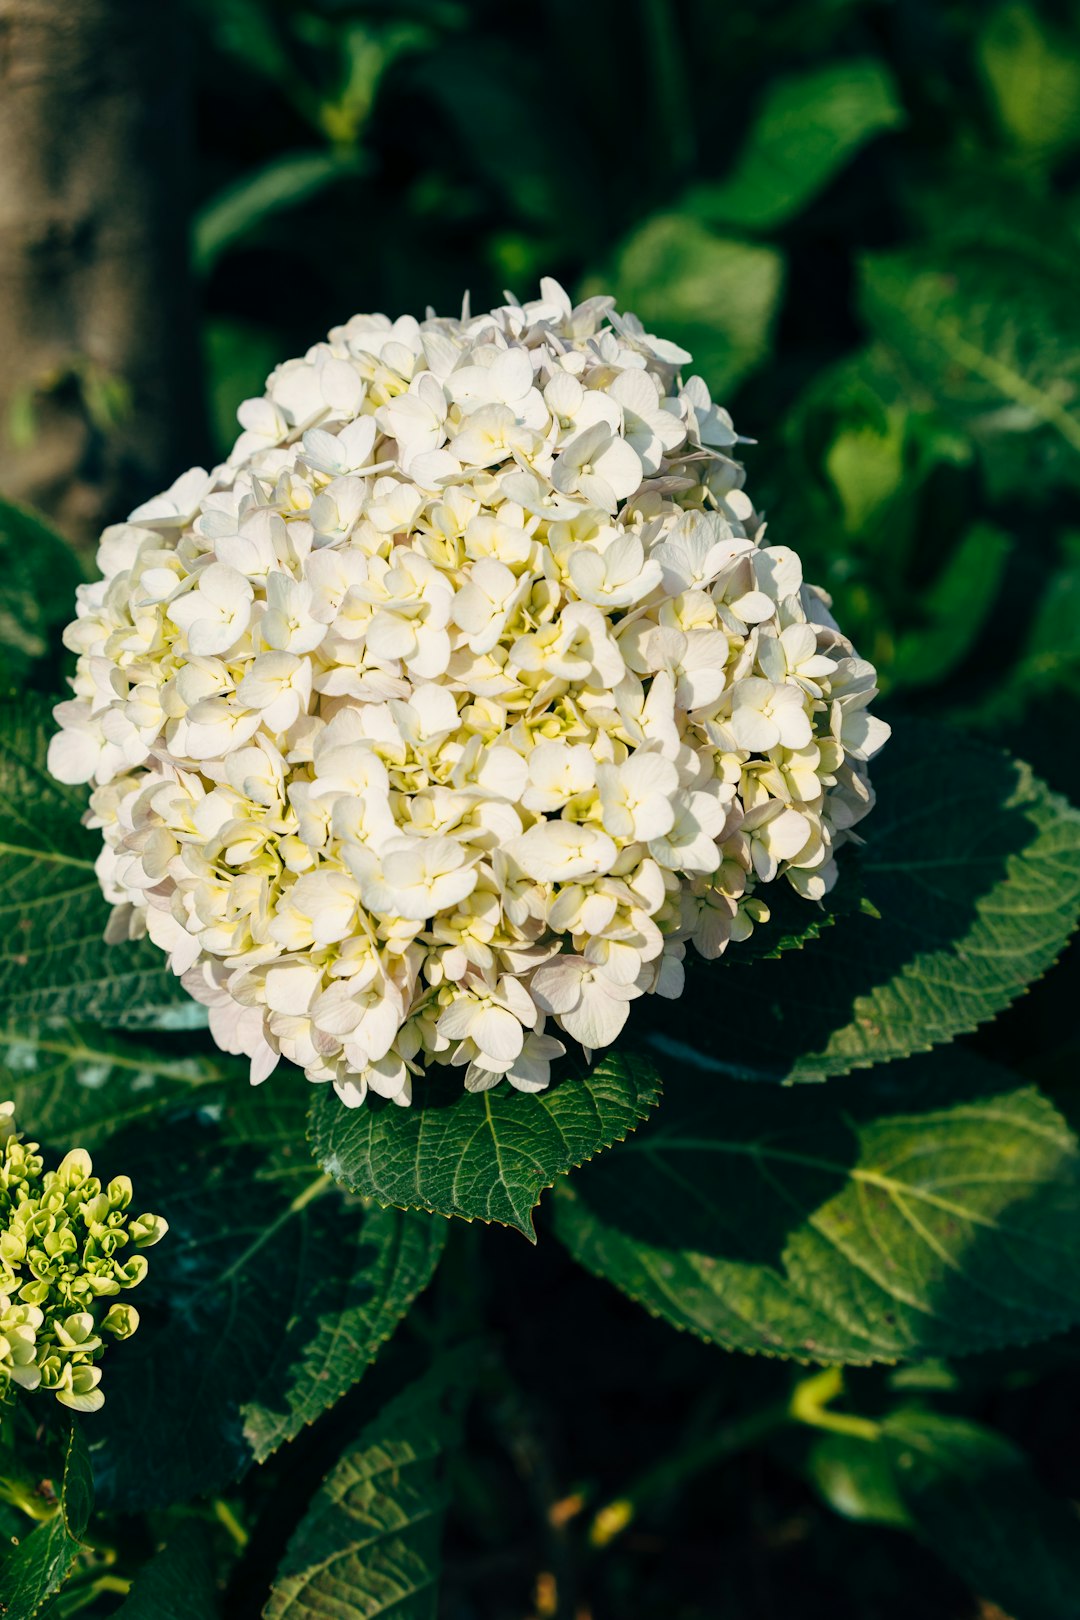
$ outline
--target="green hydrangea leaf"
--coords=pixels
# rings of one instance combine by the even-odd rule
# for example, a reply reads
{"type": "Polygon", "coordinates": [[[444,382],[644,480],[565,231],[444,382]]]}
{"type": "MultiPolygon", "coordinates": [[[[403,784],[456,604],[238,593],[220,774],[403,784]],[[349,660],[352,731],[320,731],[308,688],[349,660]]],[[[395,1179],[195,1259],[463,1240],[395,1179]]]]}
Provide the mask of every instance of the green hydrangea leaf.
{"type": "Polygon", "coordinates": [[[868,59],[843,62],[773,82],[730,175],[720,182],[696,187],[687,201],[689,207],[712,223],[732,225],[752,230],[775,228],[804,208],[860,148],[877,135],[905,122],[891,76],[878,61],[868,59]]]}
{"type": "Polygon", "coordinates": [[[114,1142],[115,1159],[134,1182],[140,1200],[170,1221],[169,1238],[158,1247],[139,1301],[143,1322],[131,1342],[113,1350],[114,1375],[106,1403],[94,1426],[94,1457],[100,1495],[108,1505],[128,1511],[177,1501],[238,1476],[325,1411],[359,1379],[432,1275],[443,1245],[446,1228],[424,1216],[377,1209],[366,1211],[312,1165],[303,1141],[304,1083],[279,1076],[279,1083],[255,1092],[238,1088],[225,1109],[219,1100],[188,1116],[127,1133],[114,1142]]]}
{"type": "Polygon", "coordinates": [[[74,1023],[68,1020],[12,1021],[0,1028],[0,1094],[14,1100],[21,1127],[45,1143],[64,1148],[76,1144],[92,1150],[121,1130],[176,1107],[189,1106],[196,1096],[207,1103],[226,1086],[241,1087],[247,1083],[247,1063],[215,1051],[182,1050],[74,1023]]]}
{"type": "Polygon", "coordinates": [[[212,1572],[213,1567],[212,1552],[206,1527],[194,1519],[183,1519],[170,1526],[166,1543],[136,1575],[130,1593],[116,1613],[116,1620],[215,1620],[220,1612],[212,1572]]]}
{"type": "Polygon", "coordinates": [[[1074,35],[1053,29],[1028,4],[1008,3],[992,9],[978,40],[977,57],[1001,130],[1018,147],[1040,155],[1052,156],[1080,142],[1080,52],[1074,35]]]}
{"type": "Polygon", "coordinates": [[[0,500],[0,690],[35,680],[52,682],[61,646],[60,633],[74,613],[75,590],[84,576],[74,552],[40,515],[5,500],[0,500]]]}
{"type": "Polygon", "coordinates": [[[1024,1454],[1002,1436],[964,1419],[911,1409],[892,1414],[883,1422],[883,1442],[899,1495],[919,1534],[972,1589],[1018,1620],[1074,1620],[1080,1588],[1080,1543],[1075,1506],[1043,1489],[1024,1454]]]}
{"type": "Polygon", "coordinates": [[[784,281],[785,260],[773,247],[717,236],[688,214],[670,213],[651,217],[622,244],[615,266],[614,286],[588,289],[615,292],[620,307],[634,310],[648,328],[685,347],[694,356],[691,371],[700,372],[717,398],[722,396],[766,358],[784,281]]]}
{"type": "Polygon", "coordinates": [[[845,1433],[822,1433],[813,1442],[804,1464],[807,1477],[824,1501],[838,1514],[857,1523],[881,1524],[910,1529],[912,1522],[898,1491],[887,1454],[880,1439],[845,1433]]]}
{"type": "Polygon", "coordinates": [[[459,1072],[433,1072],[418,1083],[415,1105],[407,1111],[372,1099],[359,1109],[346,1109],[329,1089],[318,1092],[310,1109],[308,1135],[314,1154],[331,1175],[349,1189],[384,1204],[511,1225],[535,1242],[532,1213],[543,1191],[565,1173],[628,1135],[659,1100],[657,1071],[647,1058],[616,1049],[603,1054],[589,1072],[570,1074],[544,1092],[521,1093],[504,1084],[486,1093],[465,1092],[459,1072]]]}
{"type": "Polygon", "coordinates": [[[23,1620],[34,1620],[52,1595],[58,1592],[70,1574],[81,1545],[69,1535],[61,1514],[57,1515],[36,1528],[14,1547],[0,1551],[0,1588],[7,1611],[23,1620]]]}
{"type": "MultiPolygon", "coordinates": [[[[688,952],[687,990],[679,1002],[641,1001],[632,1010],[630,1030],[653,1031],[669,1054],[681,1054],[718,1073],[744,1079],[817,1080],[931,1048],[992,1019],[1053,964],[1075,928],[1080,910],[1080,812],[1052,793],[1022,764],[972,738],[922,722],[899,726],[872,768],[879,802],[861,829],[867,845],[857,858],[862,907],[798,951],[739,972],[736,946],[719,969],[688,952]]],[[[848,882],[849,857],[842,858],[838,892],[848,882]]]]}
{"type": "Polygon", "coordinates": [[[962,1418],[908,1406],[884,1417],[877,1438],[828,1433],[814,1443],[807,1461],[808,1476],[825,1501],[839,1514],[858,1522],[892,1525],[912,1531],[978,1594],[1020,1620],[1073,1620],[1080,1581],[1080,1543],[1074,1506],[1048,1493],[1038,1482],[1026,1457],[1003,1436],[962,1418]]]}
{"type": "Polygon", "coordinates": [[[65,1450],[64,1474],[58,1510],[44,1523],[36,1527],[17,1544],[0,1549],[0,1613],[17,1620],[33,1620],[67,1580],[80,1553],[93,1502],[89,1460],[82,1430],[77,1422],[72,1424],[65,1450]]]}
{"type": "Polygon", "coordinates": [[[345,1451],[315,1497],[290,1542],[263,1613],[266,1620],[319,1620],[328,1615],[401,1620],[434,1620],[437,1611],[442,1523],[449,1498],[443,1474],[443,1456],[456,1437],[456,1399],[444,1368],[411,1386],[385,1408],[345,1451]]]}
{"type": "Polygon", "coordinates": [[[93,868],[101,837],[80,825],[88,794],[55,782],[45,767],[47,744],[54,727],[47,704],[26,698],[0,700],[0,795],[5,807],[5,823],[0,845],[0,1017],[69,1017],[120,1025],[150,1009],[189,999],[176,978],[165,969],[163,954],[146,939],[106,947],[103,938],[109,914],[93,868]]]}
{"type": "Polygon", "coordinates": [[[1050,1336],[1080,1321],[1080,1158],[1076,1138],[1043,1094],[958,1048],[820,1088],[784,1090],[727,1084],[690,1072],[668,1078],[665,1106],[625,1147],[579,1174],[555,1199],[555,1231],[580,1262],[671,1323],[727,1348],[854,1364],[980,1351],[1050,1336]]]}
{"type": "Polygon", "coordinates": [[[1080,328],[1070,279],[1038,266],[1025,252],[1002,248],[988,254],[980,243],[954,245],[946,259],[938,260],[921,249],[871,256],[862,261],[860,302],[863,316],[916,388],[926,389],[941,409],[964,423],[977,438],[1002,441],[1047,426],[1074,451],[1080,451],[1080,415],[1073,404],[1080,376],[1080,328]]]}

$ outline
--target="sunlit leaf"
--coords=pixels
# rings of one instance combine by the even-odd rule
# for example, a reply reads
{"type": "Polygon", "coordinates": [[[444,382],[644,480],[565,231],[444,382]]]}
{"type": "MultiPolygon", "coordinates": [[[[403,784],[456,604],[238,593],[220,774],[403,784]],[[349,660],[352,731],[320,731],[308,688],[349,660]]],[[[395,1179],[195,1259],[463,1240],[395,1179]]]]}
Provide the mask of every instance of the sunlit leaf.
{"type": "Polygon", "coordinates": [[[988,18],[978,41],[977,56],[1001,129],[1018,146],[1038,152],[1055,152],[1080,142],[1080,54],[1074,38],[1054,29],[1025,3],[998,5],[988,18]]]}
{"type": "Polygon", "coordinates": [[[415,1104],[408,1110],[370,1100],[362,1108],[347,1110],[327,1087],[316,1095],[310,1111],[309,1140],[319,1162],[345,1187],[385,1204],[508,1224],[533,1239],[533,1213],[542,1191],[567,1172],[631,1133],[659,1099],[656,1069],[646,1057],[616,1049],[605,1053],[584,1073],[570,1074],[542,1093],[522,1093],[504,1083],[490,1092],[469,1093],[462,1086],[460,1072],[436,1072],[418,1083],[415,1104]]]}
{"type": "Polygon", "coordinates": [[[1074,405],[1080,380],[1080,322],[1069,280],[1042,269],[1026,255],[1001,249],[988,253],[973,245],[958,245],[942,260],[921,249],[868,257],[862,263],[861,307],[867,320],[918,385],[979,435],[990,440],[1025,434],[1044,425],[1057,433],[1074,452],[1080,452],[1080,417],[1074,405]]]}
{"type": "Polygon", "coordinates": [[[823,1433],[814,1440],[805,1464],[808,1478],[823,1499],[836,1513],[855,1522],[891,1525],[907,1529],[911,1527],[911,1519],[900,1497],[887,1454],[880,1438],[869,1438],[843,1433],[823,1433]]]}
{"type": "Polygon", "coordinates": [[[556,1231],[578,1260],[672,1323],[728,1348],[851,1363],[973,1352],[1048,1336],[1080,1321],[1080,1154],[1075,1137],[1045,1097],[960,1050],[817,1088],[777,1092],[716,1081],[665,1064],[666,1104],[634,1139],[560,1188],[554,1204],[556,1231]]]}
{"type": "Polygon", "coordinates": [[[774,248],[717,236],[687,214],[664,214],[647,221],[623,243],[616,262],[614,287],[620,306],[636,311],[647,327],[684,347],[693,355],[693,370],[700,371],[716,395],[722,396],[766,357],[784,278],[784,260],[774,248]]]}
{"type": "Polygon", "coordinates": [[[903,125],[904,116],[891,75],[879,62],[871,59],[844,62],[772,82],[730,175],[722,181],[695,187],[686,205],[709,223],[753,229],[773,229],[807,205],[861,147],[880,133],[903,125]]]}

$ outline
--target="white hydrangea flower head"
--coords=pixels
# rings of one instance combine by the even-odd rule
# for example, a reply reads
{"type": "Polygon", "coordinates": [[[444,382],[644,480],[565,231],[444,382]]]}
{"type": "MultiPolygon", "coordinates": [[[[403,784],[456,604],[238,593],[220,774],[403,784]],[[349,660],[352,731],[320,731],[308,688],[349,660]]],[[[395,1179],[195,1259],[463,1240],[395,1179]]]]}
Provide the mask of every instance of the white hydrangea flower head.
{"type": "Polygon", "coordinates": [[[539,300],[460,319],[358,316],[270,376],[265,395],[240,407],[241,434],[225,466],[190,472],[102,536],[99,583],[82,587],[66,644],[79,655],[72,700],[59,705],[49,767],[65,783],[93,783],[90,818],[105,840],[98,868],[118,936],[145,929],[208,1012],[219,1046],[249,1055],[256,1082],[284,1055],[355,1106],[370,1090],[404,1105],[429,1062],[460,1065],[467,1088],[543,1089],[566,1036],[593,1050],[616,1040],[637,997],[681,994],[686,944],[714,959],[768,915],[760,889],[782,877],[812,901],[835,882],[835,854],[873,803],[866,766],[889,732],[869,711],[876,671],[853,652],[790,547],[770,545],[730,452],[738,436],[683,352],[597,297],[575,307],[556,282],[543,281],[539,300]]]}

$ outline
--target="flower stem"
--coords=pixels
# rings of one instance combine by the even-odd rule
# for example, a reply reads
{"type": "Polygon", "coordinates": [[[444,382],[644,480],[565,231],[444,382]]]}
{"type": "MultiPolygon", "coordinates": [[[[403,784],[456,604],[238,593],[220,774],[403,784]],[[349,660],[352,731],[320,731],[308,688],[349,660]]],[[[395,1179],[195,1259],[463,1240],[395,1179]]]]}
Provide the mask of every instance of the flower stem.
{"type": "Polygon", "coordinates": [[[214,1516],[227,1532],[238,1549],[242,1551],[248,1546],[250,1535],[230,1506],[223,1498],[217,1497],[212,1504],[214,1516]]]}
{"type": "Polygon", "coordinates": [[[828,1367],[799,1381],[792,1390],[788,1410],[789,1416],[793,1421],[817,1428],[870,1440],[878,1439],[881,1427],[871,1420],[852,1414],[834,1412],[828,1409],[828,1403],[843,1393],[843,1373],[841,1367],[828,1367]]]}
{"type": "Polygon", "coordinates": [[[589,1542],[596,1548],[605,1547],[625,1531],[645,1506],[674,1492],[699,1473],[751,1446],[784,1426],[791,1416],[786,1402],[771,1404],[721,1427],[713,1434],[638,1476],[625,1493],[609,1502],[596,1513],[589,1528],[589,1542]]]}
{"type": "Polygon", "coordinates": [[[677,1491],[699,1473],[754,1445],[792,1422],[865,1439],[877,1439],[880,1426],[869,1419],[830,1410],[827,1404],[843,1393],[843,1373],[839,1367],[828,1367],[797,1381],[786,1401],[776,1402],[735,1420],[641,1474],[623,1493],[610,1501],[593,1516],[587,1537],[594,1548],[606,1547],[629,1527],[644,1507],[677,1491]]]}

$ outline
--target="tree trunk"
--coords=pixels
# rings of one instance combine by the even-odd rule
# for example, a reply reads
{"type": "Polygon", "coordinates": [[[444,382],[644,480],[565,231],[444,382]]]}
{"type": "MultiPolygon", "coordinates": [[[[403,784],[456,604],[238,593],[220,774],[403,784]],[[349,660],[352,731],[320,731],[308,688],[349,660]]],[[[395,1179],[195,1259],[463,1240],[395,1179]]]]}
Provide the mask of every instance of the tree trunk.
{"type": "Polygon", "coordinates": [[[198,353],[188,246],[187,174],[189,101],[185,31],[177,0],[0,0],[0,495],[38,505],[75,541],[90,544],[102,527],[167,485],[198,456],[202,445],[198,353]]]}

